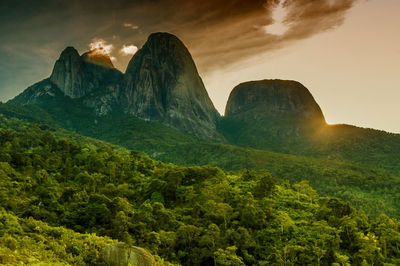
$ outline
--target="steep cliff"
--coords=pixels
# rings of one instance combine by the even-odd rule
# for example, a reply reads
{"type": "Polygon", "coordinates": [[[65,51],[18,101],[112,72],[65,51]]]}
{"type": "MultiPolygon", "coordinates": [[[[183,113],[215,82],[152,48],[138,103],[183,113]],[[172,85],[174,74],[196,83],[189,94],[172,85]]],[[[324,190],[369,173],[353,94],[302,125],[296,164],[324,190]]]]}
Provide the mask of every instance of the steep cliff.
{"type": "Polygon", "coordinates": [[[45,109],[47,101],[55,102],[51,95],[57,95],[60,102],[59,106],[63,105],[63,97],[69,97],[68,102],[72,99],[77,105],[81,104],[83,108],[91,108],[97,116],[101,116],[113,113],[120,113],[132,115],[147,120],[156,120],[183,132],[194,134],[200,138],[222,140],[221,134],[217,132],[216,125],[219,115],[210,99],[196,68],[195,64],[187,48],[176,36],[166,33],[155,33],[150,36],[145,44],[131,60],[124,75],[115,69],[109,56],[102,49],[95,49],[81,55],[72,47],[67,47],[56,62],[49,78],[30,87],[10,102],[21,105],[40,103],[45,109]]]}
{"type": "Polygon", "coordinates": [[[305,144],[310,134],[326,125],[325,119],[320,108],[307,88],[298,82],[286,80],[263,80],[243,83],[235,87],[231,93],[226,107],[225,116],[220,122],[219,127],[225,137],[233,143],[258,148],[265,148],[277,151],[285,151],[299,145],[305,144]]]}
{"type": "Polygon", "coordinates": [[[121,103],[125,111],[129,113],[144,119],[157,120],[183,131],[192,133],[200,137],[212,138],[216,139],[221,138],[216,129],[216,121],[219,115],[209,97],[202,81],[198,73],[194,62],[189,52],[185,46],[176,36],[166,33],[155,33],[150,36],[142,49],[139,50],[129,63],[122,85],[121,98],[121,103]]]}
{"type": "Polygon", "coordinates": [[[295,81],[285,80],[261,80],[242,83],[234,88],[231,93],[228,100],[225,113],[227,117],[245,113],[261,107],[264,111],[256,117],[264,118],[279,119],[283,116],[291,116],[303,120],[307,120],[313,122],[325,123],[324,117],[320,108],[307,88],[300,83],[295,81]]]}
{"type": "Polygon", "coordinates": [[[74,47],[67,47],[61,54],[54,66],[52,73],[49,80],[54,84],[67,96],[74,98],[79,98],[89,94],[89,93],[101,90],[111,84],[118,83],[123,74],[114,68],[108,55],[95,50],[85,53],[81,57],[74,47]]]}

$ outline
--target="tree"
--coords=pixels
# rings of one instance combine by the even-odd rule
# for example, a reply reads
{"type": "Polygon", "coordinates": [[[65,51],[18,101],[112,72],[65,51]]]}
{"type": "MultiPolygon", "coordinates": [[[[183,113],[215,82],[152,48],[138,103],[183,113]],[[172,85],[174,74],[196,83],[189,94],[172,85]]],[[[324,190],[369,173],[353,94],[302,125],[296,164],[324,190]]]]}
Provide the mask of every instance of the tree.
{"type": "Polygon", "coordinates": [[[214,252],[215,262],[216,265],[226,265],[233,266],[244,265],[242,258],[236,255],[236,253],[237,247],[233,246],[231,246],[224,249],[218,249],[218,250],[214,252]]]}
{"type": "Polygon", "coordinates": [[[277,179],[273,177],[270,173],[266,172],[262,172],[255,186],[254,191],[254,196],[258,198],[268,197],[269,196],[273,193],[275,189],[275,185],[277,184],[277,179]]]}

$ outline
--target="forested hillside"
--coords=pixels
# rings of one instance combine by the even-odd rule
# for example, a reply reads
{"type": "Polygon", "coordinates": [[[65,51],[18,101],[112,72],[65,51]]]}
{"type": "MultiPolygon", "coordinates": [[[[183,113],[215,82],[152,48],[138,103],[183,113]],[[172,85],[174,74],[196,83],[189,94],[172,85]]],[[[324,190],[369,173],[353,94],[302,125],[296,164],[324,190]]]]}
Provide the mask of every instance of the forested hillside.
{"type": "MultiPolygon", "coordinates": [[[[60,240],[54,240],[55,249],[45,251],[41,246],[51,246],[53,230],[56,238],[65,234],[80,238],[78,234],[62,229],[52,229],[41,222],[54,226],[64,226],[79,233],[95,233],[100,236],[107,236],[129,244],[146,248],[160,258],[160,263],[171,263],[187,265],[252,265],[288,264],[339,265],[353,264],[362,265],[400,264],[400,222],[383,214],[374,219],[342,200],[329,197],[322,197],[305,181],[290,183],[265,171],[225,172],[215,167],[182,167],[155,161],[143,153],[114,151],[113,146],[100,142],[85,143],[58,137],[46,128],[1,117],[0,142],[0,180],[2,219],[0,224],[1,264],[12,260],[11,253],[17,254],[30,248],[31,252],[62,254],[54,257],[54,261],[64,256],[68,258],[59,261],[75,264],[73,258],[88,263],[80,245],[100,241],[90,248],[91,252],[98,250],[106,239],[83,240],[76,245],[77,250],[64,246],[60,240]],[[23,230],[11,230],[10,222],[22,225],[23,230]],[[36,225],[30,232],[24,224],[36,225]],[[46,238],[42,242],[38,240],[42,235],[46,238]],[[31,246],[40,243],[37,250],[31,246]]],[[[47,257],[36,256],[37,260],[52,261],[52,254],[47,257]]]]}
{"type": "Polygon", "coordinates": [[[299,182],[306,179],[320,194],[338,197],[350,202],[358,208],[362,208],[369,214],[376,217],[383,212],[395,217],[399,218],[400,201],[398,196],[400,192],[400,176],[384,170],[341,161],[317,158],[297,156],[247,148],[215,143],[206,143],[177,145],[156,156],[160,160],[186,166],[205,165],[219,166],[223,169],[237,171],[241,169],[265,170],[282,179],[292,182],[299,182]]]}
{"type": "MultiPolygon", "coordinates": [[[[58,264],[68,265],[97,264],[104,262],[101,257],[102,250],[109,245],[116,242],[108,238],[99,237],[94,234],[80,234],[68,229],[60,227],[53,227],[43,222],[28,218],[22,219],[6,211],[1,206],[0,213],[0,265],[7,265],[58,264]]],[[[5,176],[2,168],[2,177],[5,176]]]]}
{"type": "MultiPolygon", "coordinates": [[[[128,149],[143,151],[150,155],[153,159],[185,166],[212,165],[227,171],[239,171],[240,169],[259,170],[263,169],[282,179],[286,179],[292,182],[306,180],[323,195],[334,196],[349,201],[357,208],[361,208],[374,217],[383,212],[393,217],[399,218],[400,201],[398,196],[400,192],[400,174],[377,167],[373,164],[367,165],[329,159],[297,156],[243,147],[201,140],[193,136],[185,134],[154,121],[146,121],[133,117],[123,116],[114,114],[101,117],[97,117],[89,111],[81,110],[79,120],[75,114],[80,110],[72,102],[58,110],[55,103],[53,109],[56,115],[49,118],[44,110],[35,105],[20,107],[7,104],[0,104],[0,112],[8,117],[16,117],[35,122],[39,122],[40,127],[51,130],[56,136],[71,138],[81,143],[90,143],[97,146],[105,144],[100,139],[122,146],[128,149]],[[60,126],[94,138],[92,139],[61,129],[60,126]],[[68,108],[67,112],[63,113],[64,108],[68,108]]],[[[123,147],[113,146],[121,151],[123,147]]],[[[366,158],[370,155],[365,150],[366,158]]]]}

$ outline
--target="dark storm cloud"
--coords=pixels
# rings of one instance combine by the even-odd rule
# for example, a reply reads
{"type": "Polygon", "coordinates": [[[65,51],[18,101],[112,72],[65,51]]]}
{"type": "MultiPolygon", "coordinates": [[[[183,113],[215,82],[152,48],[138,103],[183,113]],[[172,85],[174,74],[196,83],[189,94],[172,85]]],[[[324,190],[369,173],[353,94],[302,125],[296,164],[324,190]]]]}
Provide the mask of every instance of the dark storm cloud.
{"type": "Polygon", "coordinates": [[[82,53],[93,38],[101,38],[115,46],[114,54],[117,58],[116,66],[122,68],[130,58],[118,56],[118,50],[125,44],[133,44],[139,47],[144,43],[150,33],[158,31],[167,31],[178,35],[187,45],[199,67],[200,71],[204,73],[233,62],[281,47],[337,26],[343,22],[345,12],[351,8],[356,0],[286,0],[281,2],[289,12],[285,22],[290,29],[284,34],[279,36],[268,34],[263,27],[273,23],[272,10],[280,1],[242,0],[215,0],[211,1],[197,0],[115,0],[111,1],[99,0],[72,0],[68,1],[54,0],[11,0],[7,2],[3,0],[0,4],[0,54],[2,61],[0,68],[0,95],[3,100],[15,95],[31,83],[49,75],[53,63],[62,49],[68,45],[73,45],[82,53]]]}

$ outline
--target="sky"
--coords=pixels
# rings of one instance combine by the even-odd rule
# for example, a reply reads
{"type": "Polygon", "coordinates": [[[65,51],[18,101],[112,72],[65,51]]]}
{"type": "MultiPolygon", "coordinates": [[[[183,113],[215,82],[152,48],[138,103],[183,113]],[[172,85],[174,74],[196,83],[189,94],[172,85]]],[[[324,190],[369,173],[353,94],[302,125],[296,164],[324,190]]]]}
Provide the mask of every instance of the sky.
{"type": "Polygon", "coordinates": [[[5,101],[17,95],[30,85],[49,76],[56,60],[65,46],[73,46],[81,53],[101,46],[109,54],[115,66],[123,72],[132,56],[144,43],[151,32],[165,31],[175,34],[186,44],[194,59],[210,96],[219,112],[223,115],[226,102],[233,87],[244,81],[275,78],[297,80],[307,87],[321,107],[328,123],[345,123],[400,133],[400,32],[400,0],[215,0],[211,1],[195,0],[68,0],[0,0],[0,100],[5,101]]]}

